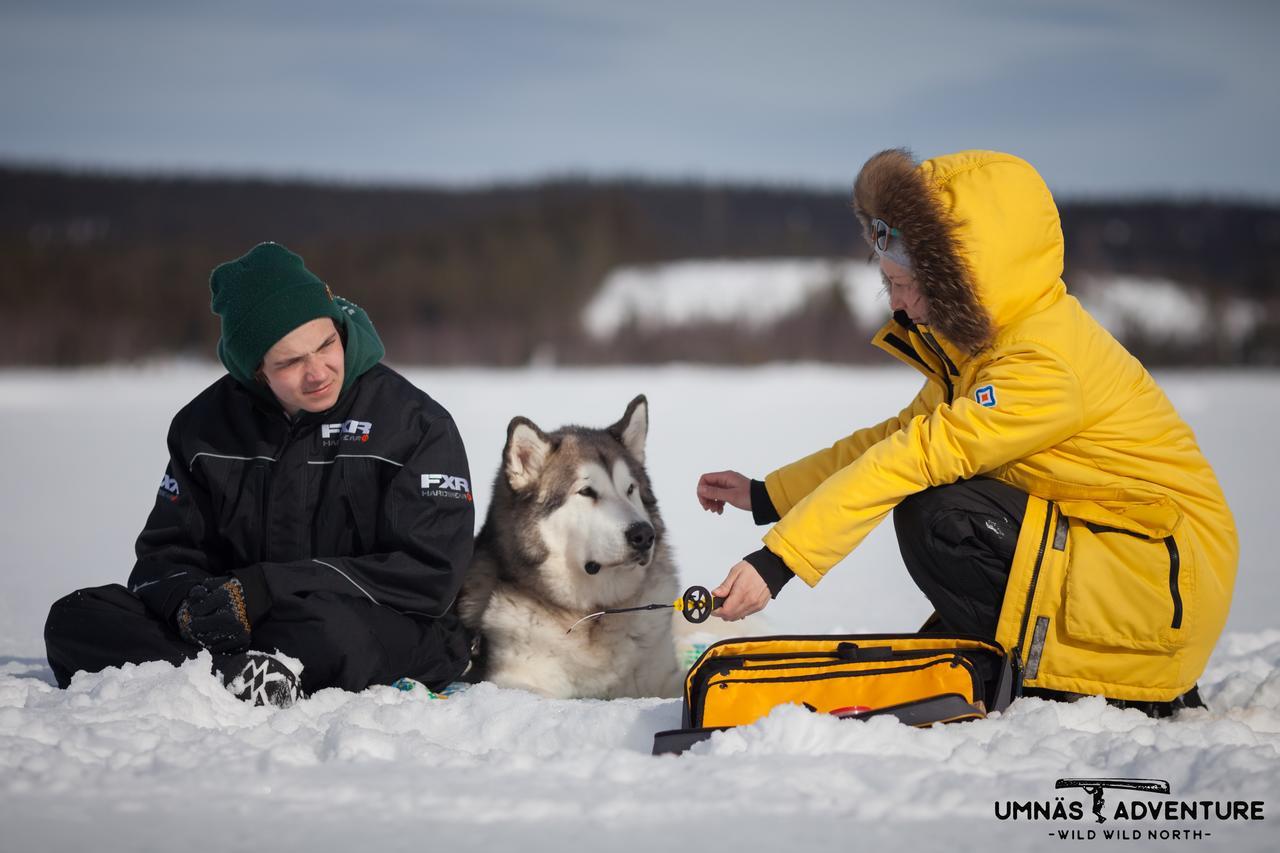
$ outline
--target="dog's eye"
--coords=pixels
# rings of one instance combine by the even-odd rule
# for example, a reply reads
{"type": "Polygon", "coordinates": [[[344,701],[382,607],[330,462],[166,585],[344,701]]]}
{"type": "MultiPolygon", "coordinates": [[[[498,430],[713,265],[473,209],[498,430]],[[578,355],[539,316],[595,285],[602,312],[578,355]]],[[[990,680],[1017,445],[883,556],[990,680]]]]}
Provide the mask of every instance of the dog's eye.
{"type": "Polygon", "coordinates": [[[597,492],[592,488],[588,486],[581,489],[578,493],[579,495],[595,500],[598,496],[597,492]]]}
{"type": "Polygon", "coordinates": [[[636,485],[634,483],[629,486],[626,495],[629,497],[633,495],[636,489],[636,485]]]}

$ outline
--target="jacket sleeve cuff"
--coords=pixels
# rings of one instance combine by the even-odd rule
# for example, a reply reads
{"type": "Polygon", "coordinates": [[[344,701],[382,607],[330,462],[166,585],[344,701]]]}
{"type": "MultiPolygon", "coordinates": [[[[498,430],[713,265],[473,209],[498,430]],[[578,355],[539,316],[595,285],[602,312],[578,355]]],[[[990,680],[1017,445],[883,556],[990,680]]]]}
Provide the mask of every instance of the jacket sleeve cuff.
{"type": "Polygon", "coordinates": [[[769,495],[764,481],[752,479],[750,483],[750,494],[753,520],[756,525],[772,524],[778,521],[780,517],[769,495]]]}
{"type": "Polygon", "coordinates": [[[766,547],[750,554],[743,558],[747,562],[755,568],[768,587],[772,598],[776,598],[778,594],[789,580],[795,576],[782,560],[766,547]]]}
{"type": "Polygon", "coordinates": [[[179,573],[178,577],[157,581],[143,582],[135,593],[149,611],[171,626],[175,625],[177,612],[193,587],[199,584],[202,578],[194,577],[194,573],[179,573]]]}
{"type": "Polygon", "coordinates": [[[246,611],[250,621],[250,626],[256,626],[260,619],[270,610],[272,603],[272,598],[267,586],[263,567],[260,563],[240,569],[234,570],[231,574],[240,582],[245,602],[246,611]]]}

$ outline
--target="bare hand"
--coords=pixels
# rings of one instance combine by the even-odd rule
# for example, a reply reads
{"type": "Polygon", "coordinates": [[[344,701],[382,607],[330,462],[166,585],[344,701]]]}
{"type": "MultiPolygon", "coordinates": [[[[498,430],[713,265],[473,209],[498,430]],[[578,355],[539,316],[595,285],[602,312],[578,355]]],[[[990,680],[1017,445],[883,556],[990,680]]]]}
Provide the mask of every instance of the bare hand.
{"type": "Polygon", "coordinates": [[[718,514],[722,514],[726,502],[739,509],[751,511],[750,479],[735,471],[720,471],[722,472],[705,473],[700,477],[697,487],[697,497],[703,509],[718,514]]]}
{"type": "Polygon", "coordinates": [[[713,614],[726,621],[736,621],[763,610],[771,600],[769,588],[752,565],[744,561],[740,561],[732,567],[725,581],[712,592],[713,597],[726,597],[724,604],[714,609],[713,614]]]}

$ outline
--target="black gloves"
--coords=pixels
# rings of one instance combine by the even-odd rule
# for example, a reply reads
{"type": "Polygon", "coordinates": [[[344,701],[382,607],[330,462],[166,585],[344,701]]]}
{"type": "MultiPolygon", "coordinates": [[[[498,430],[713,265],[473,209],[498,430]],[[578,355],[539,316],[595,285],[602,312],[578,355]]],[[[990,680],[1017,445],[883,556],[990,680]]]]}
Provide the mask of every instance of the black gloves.
{"type": "Polygon", "coordinates": [[[183,639],[217,653],[241,651],[249,646],[251,635],[251,625],[240,580],[229,577],[212,577],[194,587],[179,607],[176,618],[178,630],[183,639]]]}

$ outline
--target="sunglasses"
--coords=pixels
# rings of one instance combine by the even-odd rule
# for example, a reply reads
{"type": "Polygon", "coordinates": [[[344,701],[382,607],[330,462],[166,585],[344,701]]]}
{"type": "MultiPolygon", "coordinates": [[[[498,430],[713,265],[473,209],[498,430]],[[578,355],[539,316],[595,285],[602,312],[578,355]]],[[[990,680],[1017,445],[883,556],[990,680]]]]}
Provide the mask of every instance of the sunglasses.
{"type": "Polygon", "coordinates": [[[883,255],[888,247],[888,243],[891,237],[901,237],[901,230],[892,227],[878,217],[871,221],[871,226],[874,238],[874,246],[877,254],[883,255]]]}

